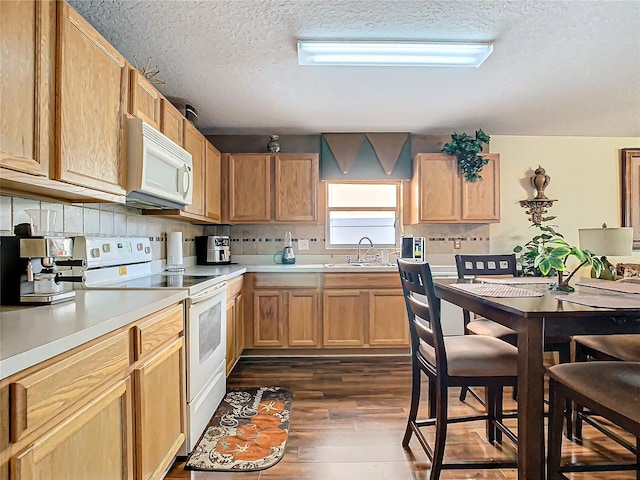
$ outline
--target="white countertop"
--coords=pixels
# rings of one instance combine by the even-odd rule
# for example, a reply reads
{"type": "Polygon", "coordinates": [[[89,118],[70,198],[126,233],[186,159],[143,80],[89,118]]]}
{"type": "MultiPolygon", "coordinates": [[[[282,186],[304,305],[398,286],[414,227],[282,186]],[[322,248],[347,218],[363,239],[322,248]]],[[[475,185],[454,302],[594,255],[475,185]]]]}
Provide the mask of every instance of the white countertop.
{"type": "MultiPolygon", "coordinates": [[[[92,289],[76,291],[76,300],[49,306],[0,307],[0,380],[4,378],[119,328],[186,298],[187,290],[154,289],[148,290],[137,290],[92,289]]],[[[248,272],[263,273],[333,273],[398,272],[395,263],[387,265],[357,266],[341,263],[328,265],[324,263],[300,263],[286,265],[263,262],[257,263],[222,265],[193,265],[186,268],[185,274],[220,276],[220,281],[228,280],[248,272]]],[[[443,265],[431,265],[434,277],[457,277],[455,266],[443,265]]]]}
{"type": "Polygon", "coordinates": [[[187,298],[187,290],[78,290],[74,301],[47,306],[0,307],[0,380],[17,372],[55,356],[187,298]]]}

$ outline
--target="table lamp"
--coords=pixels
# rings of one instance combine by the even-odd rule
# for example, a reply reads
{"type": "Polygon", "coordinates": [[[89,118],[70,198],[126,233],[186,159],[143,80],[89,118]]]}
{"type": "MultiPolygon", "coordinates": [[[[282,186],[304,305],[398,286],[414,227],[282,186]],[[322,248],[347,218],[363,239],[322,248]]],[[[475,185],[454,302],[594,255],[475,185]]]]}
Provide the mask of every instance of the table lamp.
{"type": "Polygon", "coordinates": [[[603,263],[603,268],[599,278],[603,279],[616,280],[616,268],[607,260],[606,256],[632,256],[633,232],[633,227],[607,228],[605,223],[602,228],[595,228],[579,229],[579,242],[581,249],[591,251],[600,256],[603,263]]]}

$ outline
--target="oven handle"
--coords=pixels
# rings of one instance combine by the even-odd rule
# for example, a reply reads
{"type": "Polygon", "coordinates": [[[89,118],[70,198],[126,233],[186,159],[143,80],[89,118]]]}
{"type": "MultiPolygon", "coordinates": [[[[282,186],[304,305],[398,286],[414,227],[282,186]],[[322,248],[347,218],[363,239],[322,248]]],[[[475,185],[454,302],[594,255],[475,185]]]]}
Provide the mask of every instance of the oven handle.
{"type": "Polygon", "coordinates": [[[208,300],[213,297],[220,294],[225,290],[227,286],[227,282],[223,281],[205,289],[191,296],[190,297],[191,303],[194,304],[202,302],[208,300]]]}

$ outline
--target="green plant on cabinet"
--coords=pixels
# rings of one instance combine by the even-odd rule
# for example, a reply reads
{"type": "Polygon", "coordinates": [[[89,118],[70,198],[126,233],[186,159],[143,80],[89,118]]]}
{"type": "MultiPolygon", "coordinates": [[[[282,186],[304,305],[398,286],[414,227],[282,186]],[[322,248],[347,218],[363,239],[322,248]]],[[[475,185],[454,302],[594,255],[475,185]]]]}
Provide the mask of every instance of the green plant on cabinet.
{"type": "Polygon", "coordinates": [[[455,132],[451,135],[451,142],[445,144],[442,151],[446,153],[457,157],[458,165],[459,170],[464,174],[466,182],[475,182],[482,179],[480,173],[483,167],[488,163],[487,159],[478,154],[483,151],[482,144],[489,144],[490,136],[485,134],[481,128],[475,132],[475,139],[465,133],[459,134],[455,132]]]}

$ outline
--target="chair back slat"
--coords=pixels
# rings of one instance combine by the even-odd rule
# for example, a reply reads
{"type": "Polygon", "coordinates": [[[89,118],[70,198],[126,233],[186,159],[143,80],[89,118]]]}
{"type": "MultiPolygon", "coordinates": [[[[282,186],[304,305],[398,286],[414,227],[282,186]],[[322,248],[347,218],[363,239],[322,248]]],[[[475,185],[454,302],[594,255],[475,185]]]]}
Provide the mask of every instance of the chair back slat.
{"type": "Polygon", "coordinates": [[[447,372],[447,362],[441,320],[440,300],[436,295],[429,263],[419,263],[398,259],[398,265],[408,318],[411,338],[412,352],[414,356],[419,352],[421,342],[425,343],[435,350],[436,361],[435,370],[447,372]]]}
{"type": "Polygon", "coordinates": [[[517,276],[517,263],[515,254],[498,254],[476,255],[462,255],[460,254],[455,256],[458,278],[461,279],[468,277],[480,276],[505,275],[517,276]]]}

